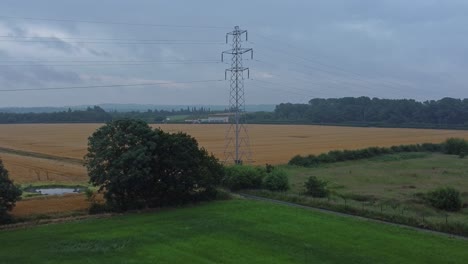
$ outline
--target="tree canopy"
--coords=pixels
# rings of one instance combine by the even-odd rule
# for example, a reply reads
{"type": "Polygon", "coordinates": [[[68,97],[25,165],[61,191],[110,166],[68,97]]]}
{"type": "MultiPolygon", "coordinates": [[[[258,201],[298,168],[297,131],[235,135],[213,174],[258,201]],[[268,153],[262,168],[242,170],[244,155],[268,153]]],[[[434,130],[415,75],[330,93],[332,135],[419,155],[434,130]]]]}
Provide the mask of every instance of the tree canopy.
{"type": "Polygon", "coordinates": [[[0,223],[4,223],[9,221],[10,219],[8,212],[12,210],[15,205],[16,201],[20,199],[22,192],[19,187],[15,186],[12,180],[9,178],[8,171],[4,168],[2,160],[0,160],[0,223]]]}
{"type": "Polygon", "coordinates": [[[396,126],[406,125],[415,126],[444,126],[442,127],[459,126],[464,127],[468,126],[468,99],[464,99],[444,98],[440,100],[435,100],[420,102],[409,99],[384,99],[364,97],[347,97],[343,98],[320,99],[318,98],[310,100],[307,104],[281,104],[276,107],[274,115],[276,120],[300,121],[311,123],[358,124],[383,125],[396,126]]]}
{"type": "Polygon", "coordinates": [[[219,183],[223,170],[217,159],[202,148],[198,147],[197,141],[192,137],[184,133],[170,134],[158,129],[151,129],[144,121],[125,119],[111,122],[100,128],[89,138],[88,147],[88,153],[85,157],[91,184],[99,186],[105,197],[108,205],[117,210],[123,210],[146,207],[153,207],[185,203],[208,197],[215,194],[215,188],[219,183]]]}

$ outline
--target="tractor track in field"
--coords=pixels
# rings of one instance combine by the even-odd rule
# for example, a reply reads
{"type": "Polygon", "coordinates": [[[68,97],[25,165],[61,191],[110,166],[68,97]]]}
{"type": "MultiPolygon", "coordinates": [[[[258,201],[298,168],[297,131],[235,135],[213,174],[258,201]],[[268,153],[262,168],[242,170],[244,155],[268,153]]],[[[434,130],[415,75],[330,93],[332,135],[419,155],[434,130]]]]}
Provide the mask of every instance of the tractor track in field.
{"type": "Polygon", "coordinates": [[[338,216],[352,218],[361,220],[371,222],[388,225],[417,231],[437,235],[464,240],[468,240],[468,237],[442,232],[407,225],[399,224],[381,220],[359,216],[357,215],[347,214],[330,210],[308,206],[298,204],[259,196],[241,193],[236,194],[246,199],[253,200],[268,202],[286,206],[299,208],[327,214],[330,214],[338,216]]]}
{"type": "Polygon", "coordinates": [[[80,165],[84,165],[84,161],[81,159],[79,159],[67,157],[58,156],[47,154],[35,152],[21,150],[2,147],[0,147],[0,153],[10,154],[15,155],[28,157],[44,159],[69,163],[80,165]]]}

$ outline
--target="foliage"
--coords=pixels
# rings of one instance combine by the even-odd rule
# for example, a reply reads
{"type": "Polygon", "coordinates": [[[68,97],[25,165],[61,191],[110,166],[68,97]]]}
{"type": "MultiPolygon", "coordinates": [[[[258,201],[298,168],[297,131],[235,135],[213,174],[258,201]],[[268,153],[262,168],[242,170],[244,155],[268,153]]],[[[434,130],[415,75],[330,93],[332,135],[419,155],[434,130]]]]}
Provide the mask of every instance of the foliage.
{"type": "Polygon", "coordinates": [[[285,103],[276,106],[273,117],[264,121],[276,120],[280,121],[295,122],[299,121],[304,123],[329,124],[388,126],[434,127],[465,127],[468,122],[468,115],[464,114],[468,111],[468,99],[464,99],[444,98],[436,101],[434,100],[422,102],[418,102],[410,99],[384,99],[364,97],[347,97],[343,98],[338,98],[322,99],[316,98],[312,99],[306,104],[297,104],[285,103]]]}
{"type": "Polygon", "coordinates": [[[457,155],[464,156],[468,150],[468,143],[465,139],[457,138],[449,138],[443,143],[444,151],[447,154],[457,155]]]}
{"type": "Polygon", "coordinates": [[[378,156],[390,154],[410,152],[444,152],[448,154],[461,154],[468,150],[468,148],[465,148],[465,144],[468,146],[468,144],[464,139],[453,138],[439,144],[429,143],[393,146],[388,148],[386,147],[372,147],[354,150],[332,150],[327,153],[323,153],[317,156],[313,155],[304,156],[296,155],[287,164],[305,167],[314,167],[321,164],[338,162],[352,160],[357,160],[371,158],[378,156]]]}
{"type": "Polygon", "coordinates": [[[225,173],[224,177],[222,181],[223,186],[233,191],[244,189],[254,189],[261,188],[263,180],[266,175],[266,171],[263,168],[244,165],[237,165],[233,166],[225,167],[225,173]]]}
{"type": "Polygon", "coordinates": [[[276,168],[271,164],[266,163],[265,167],[266,173],[269,173],[271,172],[276,168]]]}
{"type": "Polygon", "coordinates": [[[168,116],[182,115],[203,116],[213,113],[210,108],[198,107],[200,108],[195,107],[169,111],[167,110],[153,110],[149,109],[146,111],[133,111],[123,112],[111,111],[107,112],[99,106],[95,106],[93,107],[88,107],[83,110],[74,110],[50,112],[36,113],[31,112],[27,113],[0,112],[0,124],[29,123],[97,123],[108,122],[112,120],[129,119],[139,119],[148,122],[162,123],[168,116]]]}
{"type": "Polygon", "coordinates": [[[209,154],[204,148],[199,148],[196,139],[184,133],[179,133],[173,134],[165,133],[161,130],[156,130],[159,136],[156,152],[154,155],[154,164],[153,168],[156,182],[154,182],[156,193],[153,193],[153,206],[158,206],[185,203],[194,200],[207,200],[216,197],[216,188],[220,183],[224,171],[222,166],[214,156],[209,154]]]}
{"type": "Polygon", "coordinates": [[[287,174],[283,171],[278,169],[274,169],[269,174],[268,172],[263,181],[263,187],[271,191],[285,191],[289,189],[289,180],[287,174]]]}
{"type": "Polygon", "coordinates": [[[444,188],[439,188],[433,191],[429,192],[426,196],[426,198],[433,207],[443,210],[448,211],[458,211],[462,208],[462,203],[459,191],[451,187],[444,188]]]}
{"type": "Polygon", "coordinates": [[[323,180],[318,179],[316,176],[310,176],[306,182],[305,182],[304,186],[306,189],[306,194],[310,195],[313,197],[326,197],[329,195],[329,191],[327,188],[328,182],[323,180]]]}
{"type": "Polygon", "coordinates": [[[107,122],[111,120],[112,116],[108,113],[98,106],[94,106],[93,108],[89,107],[84,110],[77,110],[73,111],[70,109],[67,111],[48,113],[0,113],[0,123],[6,124],[13,123],[65,123],[69,122],[78,123],[96,123],[107,122]]]}
{"type": "Polygon", "coordinates": [[[9,179],[8,172],[4,167],[1,159],[0,162],[0,224],[8,222],[12,219],[7,213],[12,210],[15,205],[16,201],[20,199],[22,192],[19,187],[14,185],[13,180],[9,179]]]}
{"type": "Polygon", "coordinates": [[[103,192],[108,206],[116,210],[125,210],[137,208],[162,206],[176,204],[181,204],[196,200],[200,197],[206,198],[207,194],[215,195],[215,188],[218,184],[223,171],[217,159],[207,153],[205,149],[200,149],[195,139],[183,133],[173,134],[166,133],[159,129],[153,130],[143,121],[125,119],[111,122],[100,128],[89,138],[88,147],[88,153],[85,157],[86,164],[91,183],[95,186],[99,186],[99,191],[103,192]]]}

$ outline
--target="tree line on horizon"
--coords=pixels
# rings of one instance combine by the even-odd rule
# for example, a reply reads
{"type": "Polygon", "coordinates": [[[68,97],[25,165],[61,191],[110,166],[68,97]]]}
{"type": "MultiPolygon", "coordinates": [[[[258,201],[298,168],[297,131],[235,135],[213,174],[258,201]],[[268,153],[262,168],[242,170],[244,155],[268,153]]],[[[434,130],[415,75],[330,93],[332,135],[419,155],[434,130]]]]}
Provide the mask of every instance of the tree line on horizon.
{"type": "Polygon", "coordinates": [[[84,110],[71,110],[70,108],[66,111],[51,112],[45,113],[22,113],[0,112],[0,124],[31,123],[105,123],[113,120],[126,119],[139,119],[151,123],[159,123],[164,121],[167,117],[177,115],[205,115],[215,113],[210,108],[200,107],[192,107],[182,108],[178,110],[156,110],[149,109],[146,111],[132,111],[126,112],[110,111],[106,111],[102,108],[98,106],[88,107],[84,110]]]}
{"type": "Polygon", "coordinates": [[[272,116],[276,120],[285,120],[291,122],[298,122],[324,124],[345,124],[395,126],[437,126],[446,127],[455,126],[468,127],[468,99],[445,98],[438,100],[432,100],[420,102],[412,99],[384,99],[364,97],[347,97],[343,98],[318,99],[320,98],[311,99],[307,104],[297,104],[285,103],[277,105],[272,116]]]}
{"type": "MultiPolygon", "coordinates": [[[[256,112],[246,113],[247,123],[321,124],[333,124],[359,126],[427,127],[439,128],[468,128],[468,99],[445,98],[438,100],[432,100],[420,102],[412,99],[384,99],[364,97],[346,97],[342,98],[332,98],[326,99],[316,98],[312,99],[306,104],[282,103],[276,106],[274,112],[256,112]]],[[[100,123],[127,118],[143,120],[150,123],[161,123],[168,117],[178,115],[185,115],[195,117],[228,111],[213,111],[208,108],[187,107],[176,110],[155,110],[123,112],[111,111],[107,112],[98,105],[84,110],[72,110],[49,113],[0,113],[0,124],[29,123],[100,123]]]]}

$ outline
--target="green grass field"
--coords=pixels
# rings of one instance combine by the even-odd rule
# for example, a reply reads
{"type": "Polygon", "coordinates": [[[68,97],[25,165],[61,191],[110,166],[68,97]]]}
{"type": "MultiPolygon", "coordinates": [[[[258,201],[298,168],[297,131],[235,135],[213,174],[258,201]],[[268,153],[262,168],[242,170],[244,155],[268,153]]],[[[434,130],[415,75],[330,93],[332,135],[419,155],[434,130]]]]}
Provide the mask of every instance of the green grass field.
{"type": "MultiPolygon", "coordinates": [[[[378,211],[382,210],[380,204],[384,204],[384,209],[388,212],[420,217],[424,216],[429,221],[446,222],[446,213],[434,209],[428,205],[421,199],[420,195],[436,188],[450,186],[460,191],[464,203],[468,203],[468,158],[461,159],[457,156],[432,153],[399,153],[401,154],[386,155],[364,160],[341,162],[322,165],[316,168],[307,168],[288,166],[281,167],[290,175],[291,187],[290,193],[297,194],[302,194],[305,190],[303,186],[308,177],[313,175],[329,182],[329,187],[335,194],[332,203],[344,203],[338,195],[346,195],[350,197],[347,201],[348,205],[378,211]]],[[[464,208],[461,212],[449,213],[449,220],[454,221],[468,223],[468,208],[464,208]]]]}
{"type": "Polygon", "coordinates": [[[104,219],[98,219],[36,227],[21,230],[7,231],[0,231],[0,263],[179,263],[465,263],[468,258],[468,241],[345,217],[319,213],[303,209],[261,202],[236,200],[214,202],[187,208],[169,209],[154,213],[133,214],[104,219]]]}

